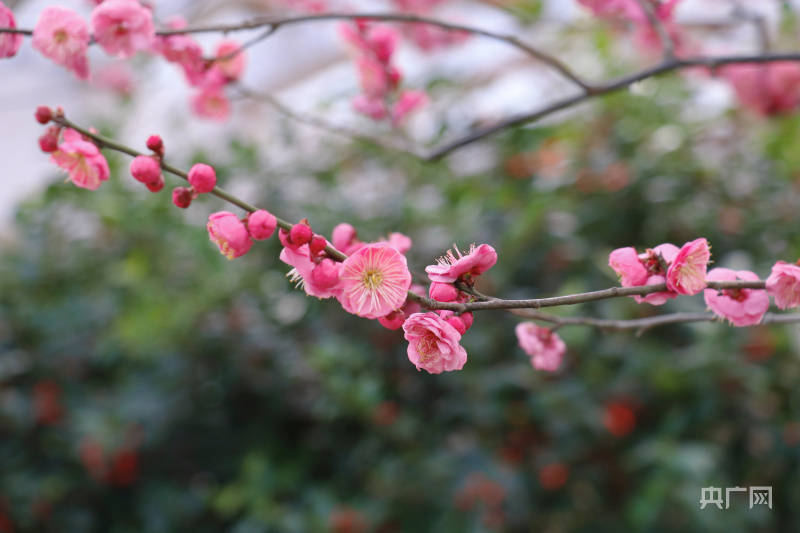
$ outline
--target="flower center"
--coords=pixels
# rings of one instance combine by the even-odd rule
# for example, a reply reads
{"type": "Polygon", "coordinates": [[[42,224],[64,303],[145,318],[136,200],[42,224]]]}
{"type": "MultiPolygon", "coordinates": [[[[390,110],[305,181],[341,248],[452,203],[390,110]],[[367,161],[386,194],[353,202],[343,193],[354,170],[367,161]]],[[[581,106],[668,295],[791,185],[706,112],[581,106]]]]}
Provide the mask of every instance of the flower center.
{"type": "Polygon", "coordinates": [[[724,295],[732,299],[740,302],[745,300],[747,298],[747,294],[745,293],[744,289],[726,289],[722,291],[724,295]]]}
{"type": "Polygon", "coordinates": [[[66,42],[68,38],[68,36],[67,32],[63,29],[59,29],[53,34],[53,38],[54,42],[58,44],[62,44],[66,42]]]}
{"type": "Polygon", "coordinates": [[[367,288],[371,290],[375,290],[382,284],[384,276],[382,272],[376,269],[369,269],[365,270],[362,276],[362,284],[367,288]]]}
{"type": "Polygon", "coordinates": [[[438,344],[436,336],[432,334],[428,334],[418,340],[416,348],[419,358],[419,362],[425,364],[434,358],[438,351],[438,344]]]}

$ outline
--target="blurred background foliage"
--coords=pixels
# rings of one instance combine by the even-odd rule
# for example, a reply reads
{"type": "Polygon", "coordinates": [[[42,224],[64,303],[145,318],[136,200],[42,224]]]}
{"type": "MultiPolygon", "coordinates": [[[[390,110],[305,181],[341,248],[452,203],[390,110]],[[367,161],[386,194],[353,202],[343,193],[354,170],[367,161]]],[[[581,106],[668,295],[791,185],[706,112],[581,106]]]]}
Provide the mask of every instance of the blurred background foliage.
{"type": "MultiPolygon", "coordinates": [[[[673,325],[638,336],[570,326],[559,331],[570,349],[563,368],[553,376],[535,371],[516,344],[512,314],[480,313],[463,341],[470,357],[464,371],[436,376],[417,372],[407,359],[402,334],[342,312],[336,302],[310,299],[289,284],[275,238],[230,263],[219,254],[202,227],[208,212],[227,208],[216,199],[200,199],[186,213],[173,208],[166,193],[150,196],[127,176],[127,159],[109,153],[114,177],[94,194],[59,181],[18,209],[16,240],[0,252],[0,532],[230,532],[735,531],[799,530],[800,370],[797,326],[733,328],[718,324],[673,325]],[[700,487],[773,486],[774,509],[748,508],[745,494],[735,494],[730,510],[699,509],[700,487]]],[[[599,100],[563,122],[516,129],[456,154],[446,162],[428,164],[364,143],[340,143],[313,159],[299,157],[276,167],[245,133],[227,141],[226,159],[214,161],[223,184],[294,221],[308,215],[316,231],[328,231],[341,220],[354,224],[365,240],[401,230],[416,242],[408,257],[417,274],[453,243],[488,242],[499,251],[499,261],[479,289],[510,298],[554,295],[608,287],[617,283],[606,263],[610,249],[709,238],[716,266],[753,269],[764,277],[774,260],[800,257],[800,234],[796,229],[800,181],[798,116],[764,120],[735,109],[710,117],[687,106],[691,75],[643,82],[631,91],[599,100]]],[[[562,314],[631,318],[668,311],[703,309],[700,295],[653,308],[615,299],[555,311],[562,314]]],[[[298,142],[287,125],[281,146],[298,142]]],[[[201,150],[176,163],[208,159],[201,150]]],[[[104,128],[112,135],[121,125],[110,122],[104,128]]]]}

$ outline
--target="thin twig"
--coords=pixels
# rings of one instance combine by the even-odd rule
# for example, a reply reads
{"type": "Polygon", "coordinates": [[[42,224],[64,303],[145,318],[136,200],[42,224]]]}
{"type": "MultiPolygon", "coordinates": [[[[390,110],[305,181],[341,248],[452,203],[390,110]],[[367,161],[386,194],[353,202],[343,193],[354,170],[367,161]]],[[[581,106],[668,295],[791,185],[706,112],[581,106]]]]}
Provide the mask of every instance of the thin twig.
{"type": "Polygon", "coordinates": [[[649,0],[636,0],[646,17],[658,36],[662,46],[663,60],[669,60],[675,57],[675,44],[666,27],[658,17],[649,0]]]}

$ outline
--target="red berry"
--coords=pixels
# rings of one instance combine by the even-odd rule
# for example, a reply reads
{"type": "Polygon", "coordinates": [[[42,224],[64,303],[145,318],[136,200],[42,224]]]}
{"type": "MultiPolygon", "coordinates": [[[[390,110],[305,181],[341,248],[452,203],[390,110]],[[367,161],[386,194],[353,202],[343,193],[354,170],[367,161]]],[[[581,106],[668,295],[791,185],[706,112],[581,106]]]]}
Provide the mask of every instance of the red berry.
{"type": "Polygon", "coordinates": [[[158,154],[163,155],[163,151],[164,147],[162,138],[158,135],[152,135],[147,138],[146,144],[147,148],[158,154]]]}
{"type": "Polygon", "coordinates": [[[193,189],[186,187],[176,187],[172,192],[172,198],[173,204],[180,208],[184,208],[184,209],[189,207],[193,198],[193,189]]]}
{"type": "Polygon", "coordinates": [[[52,118],[52,111],[49,107],[43,106],[37,106],[35,113],[35,117],[37,121],[41,124],[47,124],[52,118]]]}

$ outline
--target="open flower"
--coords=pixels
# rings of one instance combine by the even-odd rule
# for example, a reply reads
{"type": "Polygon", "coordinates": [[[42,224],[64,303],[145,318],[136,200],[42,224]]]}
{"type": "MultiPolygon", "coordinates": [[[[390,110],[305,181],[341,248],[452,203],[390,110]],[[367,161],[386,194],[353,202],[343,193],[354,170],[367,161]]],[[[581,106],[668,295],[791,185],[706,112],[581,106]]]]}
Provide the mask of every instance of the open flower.
{"type": "MultiPolygon", "coordinates": [[[[609,256],[609,266],[620,276],[620,282],[623,287],[630,287],[661,284],[665,282],[666,271],[679,252],[677,247],[669,243],[664,243],[646,251],[639,255],[634,248],[628,247],[616,249],[609,256]]],[[[660,291],[642,296],[637,295],[633,296],[637,303],[648,303],[652,305],[661,305],[671,298],[675,298],[676,294],[670,291],[660,291]]]]}
{"type": "MultiPolygon", "coordinates": [[[[766,291],[761,289],[730,289],[718,290],[709,288],[704,291],[704,299],[709,308],[717,315],[730,321],[733,325],[738,327],[747,326],[759,323],[769,307],[769,298],[766,291]]],[[[711,281],[733,281],[737,280],[752,281],[758,281],[759,277],[755,273],[748,271],[735,271],[725,268],[713,268],[708,274],[706,280],[711,281]]]]}
{"type": "Polygon", "coordinates": [[[698,238],[683,245],[668,269],[666,279],[668,289],[679,294],[691,295],[696,294],[706,287],[706,278],[707,266],[710,259],[710,247],[706,238],[698,238]]]}
{"type": "Polygon", "coordinates": [[[207,227],[210,239],[218,245],[221,253],[229,259],[233,259],[241,256],[248,252],[253,242],[248,232],[246,225],[235,214],[225,211],[220,211],[209,216],[207,227]]]}
{"type": "Polygon", "coordinates": [[[446,371],[460,370],[466,362],[467,358],[466,350],[460,345],[461,334],[450,324],[436,313],[428,312],[426,313],[415,313],[408,317],[403,324],[404,336],[409,343],[407,351],[409,359],[418,370],[423,369],[432,374],[436,374],[446,371]]]}
{"type": "Polygon", "coordinates": [[[227,80],[238,80],[243,75],[247,60],[246,55],[242,46],[238,41],[231,39],[225,39],[216,44],[215,50],[215,59],[212,68],[217,69],[227,80]]]}
{"type": "Polygon", "coordinates": [[[92,190],[96,190],[102,182],[107,180],[109,176],[109,168],[106,159],[94,143],[84,140],[77,131],[70,129],[64,129],[63,140],[56,151],[52,153],[51,160],[69,173],[69,178],[76,186],[92,190]]]}
{"type": "Polygon", "coordinates": [[[780,309],[784,309],[796,307],[800,304],[800,266],[782,261],[778,261],[772,268],[771,274],[766,281],[766,291],[775,298],[775,303],[780,309]]]}
{"type": "Polygon", "coordinates": [[[155,39],[155,31],[150,10],[135,0],[107,0],[93,9],[90,20],[93,36],[98,43],[108,54],[123,58],[132,57],[137,51],[151,49],[155,39]]]}
{"type": "Polygon", "coordinates": [[[553,372],[557,370],[560,365],[566,350],[566,346],[562,339],[548,328],[539,326],[532,322],[524,322],[516,325],[515,332],[520,346],[531,359],[531,364],[535,369],[553,372]]]}
{"type": "Polygon", "coordinates": [[[482,274],[493,266],[497,260],[497,254],[493,247],[487,244],[482,244],[477,247],[473,244],[467,253],[463,254],[454,246],[455,253],[449,249],[447,254],[437,260],[437,264],[426,266],[426,271],[430,280],[434,282],[452,283],[458,280],[467,281],[482,274]]]}
{"type": "MultiPolygon", "coordinates": [[[[0,58],[5,57],[14,57],[22,44],[23,38],[22,34],[4,33],[0,35],[0,58]]],[[[0,1],[0,27],[9,28],[16,28],[16,22],[12,11],[0,1]]]]}
{"type": "Polygon", "coordinates": [[[42,11],[34,29],[32,41],[34,47],[46,57],[72,71],[81,79],[87,79],[89,75],[87,52],[90,38],[87,24],[78,14],[69,9],[51,6],[46,8],[42,11]]]}
{"type": "Polygon", "coordinates": [[[346,311],[367,318],[378,318],[386,315],[399,308],[404,304],[411,281],[411,277],[405,256],[392,247],[384,244],[368,244],[351,255],[343,262],[341,272],[341,292],[337,297],[346,311]]]}

